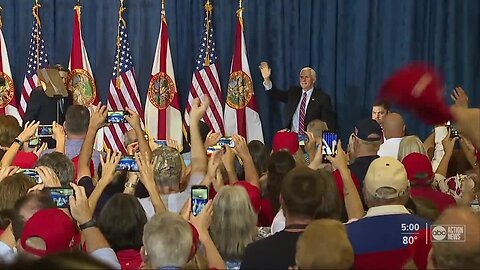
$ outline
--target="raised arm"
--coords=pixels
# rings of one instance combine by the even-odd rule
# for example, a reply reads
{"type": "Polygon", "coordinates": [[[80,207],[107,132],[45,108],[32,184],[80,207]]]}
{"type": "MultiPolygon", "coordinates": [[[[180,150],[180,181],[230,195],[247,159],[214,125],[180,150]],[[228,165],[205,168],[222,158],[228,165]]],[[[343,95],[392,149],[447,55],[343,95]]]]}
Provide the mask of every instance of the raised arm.
{"type": "Polygon", "coordinates": [[[436,173],[441,175],[447,178],[447,174],[449,162],[453,154],[455,143],[456,142],[458,138],[457,137],[453,138],[449,137],[451,136],[446,136],[444,140],[442,140],[442,144],[444,149],[445,154],[443,156],[437,168],[436,173]]]}
{"type": "Polygon", "coordinates": [[[104,127],[106,121],[107,113],[107,107],[100,103],[98,107],[92,112],[88,129],[81,148],[78,160],[78,164],[77,179],[80,179],[85,176],[91,177],[90,166],[90,161],[92,157],[94,143],[97,132],[100,128],[104,127]]]}
{"type": "Polygon", "coordinates": [[[232,134],[232,138],[236,146],[232,149],[236,155],[240,157],[242,160],[245,173],[245,180],[249,183],[256,187],[260,188],[259,181],[259,177],[253,160],[248,149],[245,138],[237,134],[232,134]]]}
{"type": "Polygon", "coordinates": [[[56,142],[56,152],[58,152],[63,154],[65,153],[65,149],[66,135],[63,126],[54,121],[52,124],[53,134],[53,138],[56,142]]]}
{"type": "Polygon", "coordinates": [[[148,158],[150,159],[152,155],[152,151],[146,138],[145,137],[145,133],[141,126],[141,122],[139,114],[132,110],[128,108],[125,109],[128,111],[129,115],[125,116],[125,118],[134,130],[138,141],[139,149],[141,153],[146,153],[148,158]]]}
{"type": "Polygon", "coordinates": [[[1,167],[7,167],[11,165],[18,151],[22,149],[23,144],[33,137],[37,129],[38,129],[39,123],[38,121],[34,122],[26,122],[24,129],[16,138],[17,140],[11,145],[2,158],[0,163],[1,167]]]}
{"type": "Polygon", "coordinates": [[[121,157],[121,153],[117,152],[113,152],[108,148],[105,158],[100,157],[100,161],[102,166],[102,175],[90,196],[89,195],[88,201],[90,209],[95,209],[98,201],[100,197],[107,185],[111,183],[114,177],[116,167],[121,157]]]}
{"type": "Polygon", "coordinates": [[[347,164],[347,155],[343,150],[341,142],[339,141],[336,157],[328,156],[327,159],[331,162],[333,166],[339,170],[342,179],[343,185],[343,190],[345,206],[349,220],[352,219],[358,219],[364,216],[365,212],[363,206],[360,196],[353,181],[350,171],[347,164]]]}
{"type": "Polygon", "coordinates": [[[157,190],[156,184],[154,178],[154,174],[153,167],[157,161],[157,157],[151,160],[148,158],[146,153],[136,153],[135,155],[136,161],[138,165],[139,171],[140,177],[139,175],[140,180],[144,185],[148,192],[156,214],[161,213],[167,211],[167,210],[157,190]]]}
{"type": "Polygon", "coordinates": [[[209,106],[210,100],[206,97],[201,102],[199,98],[195,98],[192,103],[190,114],[190,125],[191,147],[191,175],[198,173],[205,174],[207,170],[207,158],[203,140],[202,139],[200,133],[199,123],[201,119],[204,115],[209,106]]]}
{"type": "Polygon", "coordinates": [[[270,97],[285,103],[288,102],[288,92],[279,89],[274,86],[270,78],[271,74],[271,69],[268,64],[267,62],[261,62],[259,66],[260,71],[263,78],[264,79],[263,84],[265,89],[270,97]]]}

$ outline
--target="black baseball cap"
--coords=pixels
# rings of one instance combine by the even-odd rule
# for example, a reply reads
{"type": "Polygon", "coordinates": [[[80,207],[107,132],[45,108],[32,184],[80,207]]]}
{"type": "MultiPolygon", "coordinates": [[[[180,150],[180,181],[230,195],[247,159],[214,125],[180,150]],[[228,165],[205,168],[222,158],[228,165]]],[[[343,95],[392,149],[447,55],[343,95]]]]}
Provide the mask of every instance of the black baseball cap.
{"type": "Polygon", "coordinates": [[[374,120],[370,118],[360,120],[356,123],[355,128],[353,134],[360,139],[365,141],[374,142],[381,141],[383,138],[383,134],[381,126],[374,120]]]}

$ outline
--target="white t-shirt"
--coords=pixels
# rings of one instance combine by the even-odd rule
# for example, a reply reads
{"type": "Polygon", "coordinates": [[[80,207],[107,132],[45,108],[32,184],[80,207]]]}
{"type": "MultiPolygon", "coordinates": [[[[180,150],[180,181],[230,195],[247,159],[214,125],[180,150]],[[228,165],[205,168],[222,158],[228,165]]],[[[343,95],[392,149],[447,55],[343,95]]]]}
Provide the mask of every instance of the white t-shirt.
{"type": "Polygon", "coordinates": [[[391,138],[384,141],[384,142],[380,147],[377,153],[380,157],[384,157],[387,156],[392,157],[396,159],[398,158],[399,147],[400,141],[404,138],[391,138]]]}
{"type": "MultiPolygon", "coordinates": [[[[182,192],[163,195],[161,195],[161,198],[166,207],[170,212],[179,213],[185,203],[190,197],[191,189],[193,185],[198,185],[204,178],[204,173],[195,173],[190,176],[190,180],[188,184],[186,189],[182,192]]],[[[150,197],[144,198],[138,198],[138,199],[144,210],[149,221],[155,213],[154,208],[152,203],[150,197]]]]}

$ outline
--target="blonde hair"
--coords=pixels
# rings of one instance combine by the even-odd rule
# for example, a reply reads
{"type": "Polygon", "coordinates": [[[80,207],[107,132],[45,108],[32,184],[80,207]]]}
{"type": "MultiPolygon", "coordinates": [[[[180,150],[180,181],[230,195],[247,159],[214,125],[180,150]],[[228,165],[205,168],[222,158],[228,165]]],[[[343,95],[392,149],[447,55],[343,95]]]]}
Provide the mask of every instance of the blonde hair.
{"type": "Polygon", "coordinates": [[[226,260],[240,260],[242,257],[247,245],[256,240],[257,232],[256,226],[257,220],[257,216],[254,211],[247,193],[243,187],[235,186],[224,186],[216,196],[213,201],[213,211],[212,222],[210,228],[212,239],[222,256],[226,260]]]}
{"type": "Polygon", "coordinates": [[[398,155],[397,154],[397,159],[401,162],[405,156],[406,157],[408,154],[415,153],[419,153],[423,154],[427,156],[427,152],[423,143],[417,136],[413,135],[404,137],[401,141],[400,140],[398,155]]]}
{"type": "Polygon", "coordinates": [[[354,259],[353,249],[346,232],[345,227],[341,222],[331,219],[320,219],[310,223],[298,239],[297,244],[296,257],[295,255],[296,265],[301,269],[349,269],[353,265],[354,259]]]}

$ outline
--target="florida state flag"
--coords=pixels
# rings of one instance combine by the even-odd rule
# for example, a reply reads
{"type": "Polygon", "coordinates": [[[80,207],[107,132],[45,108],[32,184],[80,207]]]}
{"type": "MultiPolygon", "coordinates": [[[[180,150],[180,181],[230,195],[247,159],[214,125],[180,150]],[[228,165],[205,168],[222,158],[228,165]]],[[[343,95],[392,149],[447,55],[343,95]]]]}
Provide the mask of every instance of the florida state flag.
{"type": "Polygon", "coordinates": [[[235,35],[235,42],[227,93],[224,117],[226,135],[230,135],[237,133],[247,139],[247,141],[255,140],[264,141],[261,121],[257,109],[252,81],[248,62],[243,29],[242,8],[237,9],[237,19],[235,35]]]}
{"type": "Polygon", "coordinates": [[[16,105],[16,99],[14,93],[14,86],[11,74],[10,66],[9,61],[8,54],[6,46],[4,39],[2,28],[1,17],[0,19],[0,115],[11,115],[15,117],[21,125],[22,121],[16,105]]]}
{"type": "Polygon", "coordinates": [[[179,103],[178,93],[176,88],[174,70],[171,56],[165,11],[163,8],[161,14],[161,19],[160,30],[151,75],[145,107],[145,117],[146,129],[150,135],[159,139],[174,139],[181,145],[183,141],[182,128],[182,120],[179,103]]]}

